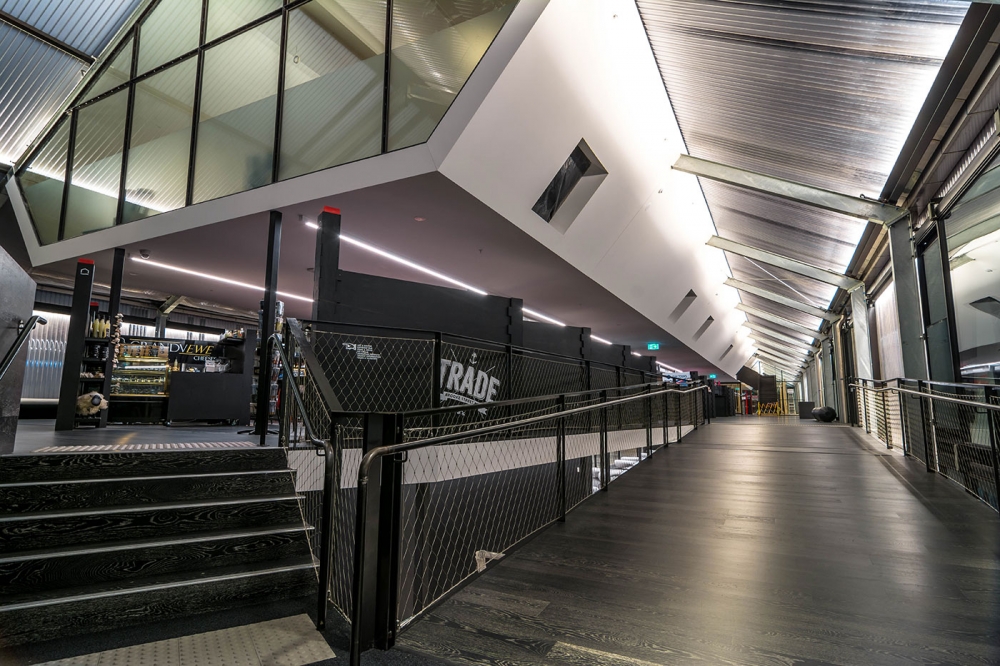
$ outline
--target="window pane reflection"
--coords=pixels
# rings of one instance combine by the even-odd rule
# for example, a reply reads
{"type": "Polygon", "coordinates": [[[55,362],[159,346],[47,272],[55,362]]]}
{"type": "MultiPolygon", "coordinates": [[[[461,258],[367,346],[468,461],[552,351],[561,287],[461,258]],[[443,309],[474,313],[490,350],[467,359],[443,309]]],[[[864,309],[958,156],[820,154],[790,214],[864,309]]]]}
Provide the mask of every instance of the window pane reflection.
{"type": "Polygon", "coordinates": [[[461,3],[448,3],[448,13],[439,4],[421,0],[395,0],[393,5],[392,50],[388,148],[392,150],[426,141],[463,86],[516,4],[516,0],[473,0],[461,3]]]}
{"type": "Polygon", "coordinates": [[[142,74],[168,62],[196,48],[199,43],[201,20],[201,3],[196,0],[162,0],[142,24],[139,36],[138,74],[142,74]]]}
{"type": "Polygon", "coordinates": [[[123,90],[103,100],[79,110],[71,181],[69,194],[64,237],[68,239],[114,225],[120,184],[125,120],[127,105],[127,91],[123,90]]]}
{"type": "MultiPolygon", "coordinates": [[[[381,147],[382,104],[384,73],[384,25],[364,25],[337,3],[326,1],[310,3],[290,14],[286,58],[284,107],[282,119],[280,178],[287,178],[379,154],[381,147]]],[[[368,10],[379,9],[384,18],[385,1],[368,3],[368,10]]]]}
{"type": "Polygon", "coordinates": [[[195,173],[194,202],[200,202],[271,183],[280,41],[280,20],[275,19],[255,29],[228,40],[206,52],[205,57],[195,173]]]}
{"type": "Polygon", "coordinates": [[[130,38],[107,67],[96,78],[84,96],[83,101],[87,101],[96,97],[125,83],[129,80],[131,72],[132,50],[132,42],[130,38]]]}
{"type": "Polygon", "coordinates": [[[22,190],[41,245],[46,245],[57,241],[64,186],[70,121],[67,117],[61,123],[53,136],[19,178],[22,190]]]}
{"type": "Polygon", "coordinates": [[[235,30],[281,7],[281,0],[210,0],[208,11],[206,33],[206,43],[235,30]]]}
{"type": "Polygon", "coordinates": [[[184,206],[186,194],[197,59],[193,57],[136,85],[132,130],[126,177],[126,198],[122,222],[129,222],[184,206]]]}

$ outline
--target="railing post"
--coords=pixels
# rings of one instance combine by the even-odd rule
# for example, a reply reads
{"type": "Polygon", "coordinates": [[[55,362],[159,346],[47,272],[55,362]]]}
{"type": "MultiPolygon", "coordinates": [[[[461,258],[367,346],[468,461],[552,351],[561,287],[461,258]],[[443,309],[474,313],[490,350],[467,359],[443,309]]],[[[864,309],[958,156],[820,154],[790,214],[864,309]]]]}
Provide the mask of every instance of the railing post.
{"type": "Polygon", "coordinates": [[[688,393],[689,397],[692,404],[692,421],[694,430],[698,430],[699,425],[698,402],[696,397],[694,393],[688,393]]]}
{"type": "MultiPolygon", "coordinates": [[[[557,462],[558,486],[560,513],[559,522],[565,522],[567,509],[566,484],[566,429],[565,418],[560,418],[557,425],[557,462]]],[[[565,411],[566,405],[565,395],[559,396],[559,412],[565,411]]]]}
{"type": "MultiPolygon", "coordinates": [[[[602,407],[600,411],[600,469],[601,491],[607,491],[610,479],[610,465],[608,449],[608,428],[607,407],[602,407]]],[[[600,393],[600,399],[601,403],[607,402],[607,391],[603,389],[600,393]]]]}
{"type": "MultiPolygon", "coordinates": [[[[1000,453],[998,453],[998,447],[1000,447],[1000,414],[990,410],[986,410],[989,432],[994,483],[994,499],[997,504],[997,508],[1000,512],[1000,453]]],[[[994,386],[985,386],[984,391],[986,404],[991,404],[991,400],[1000,406],[1000,400],[993,400],[1000,397],[1000,390],[994,386]]]]}
{"type": "Polygon", "coordinates": [[[682,396],[681,392],[676,394],[677,400],[677,441],[679,444],[682,440],[682,396]]]}
{"type": "MultiPolygon", "coordinates": [[[[652,437],[652,396],[642,401],[645,403],[646,421],[646,441],[647,457],[651,456],[653,452],[652,437]]],[[[647,386],[646,391],[647,394],[651,394],[651,386],[647,386]]]]}
{"type": "MultiPolygon", "coordinates": [[[[883,390],[881,397],[884,428],[887,449],[893,449],[891,433],[891,426],[885,396],[886,392],[883,390]]],[[[886,389],[885,385],[882,389],[886,389]]]]}
{"type": "Polygon", "coordinates": [[[928,424],[927,413],[924,402],[923,393],[923,380],[917,380],[917,389],[922,395],[919,399],[921,428],[923,451],[926,469],[927,472],[935,472],[931,462],[932,455],[927,426],[928,424]]]}
{"type": "MultiPolygon", "coordinates": [[[[352,623],[351,665],[359,665],[361,652],[370,648],[389,649],[394,644],[397,626],[400,526],[400,508],[402,481],[402,461],[399,456],[383,456],[374,462],[365,483],[359,478],[355,551],[354,609],[352,623]]],[[[364,453],[381,446],[402,442],[402,420],[399,414],[366,414],[364,418],[364,453]]]]}
{"type": "Polygon", "coordinates": [[[323,630],[326,625],[329,592],[336,545],[332,532],[337,499],[339,499],[341,467],[341,443],[338,431],[339,424],[333,413],[330,412],[331,431],[329,435],[333,444],[334,455],[327,452],[324,458],[324,472],[320,536],[320,548],[319,591],[317,602],[317,628],[323,630]]]}
{"type": "MultiPolygon", "coordinates": [[[[902,440],[901,445],[904,456],[909,456],[910,452],[911,446],[908,440],[909,431],[908,422],[908,411],[906,395],[897,390],[896,395],[898,399],[902,440]]],[[[898,380],[896,388],[900,388],[898,380]]]]}
{"type": "Polygon", "coordinates": [[[668,423],[669,419],[668,398],[668,394],[665,390],[663,393],[663,412],[662,433],[663,447],[669,447],[668,436],[668,423]]]}

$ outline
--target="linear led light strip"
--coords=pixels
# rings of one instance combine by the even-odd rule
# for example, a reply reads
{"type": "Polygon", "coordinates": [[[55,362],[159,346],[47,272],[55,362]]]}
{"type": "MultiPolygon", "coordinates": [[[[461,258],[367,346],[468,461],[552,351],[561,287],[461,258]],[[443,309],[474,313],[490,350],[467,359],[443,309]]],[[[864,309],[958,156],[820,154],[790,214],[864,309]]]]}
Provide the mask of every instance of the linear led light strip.
{"type": "MultiPolygon", "coordinates": [[[[179,267],[133,256],[132,260],[143,264],[177,272],[223,283],[263,292],[264,287],[229,279],[223,277],[179,267]]],[[[276,291],[277,295],[288,298],[312,303],[313,299],[280,291],[276,291]]]]}

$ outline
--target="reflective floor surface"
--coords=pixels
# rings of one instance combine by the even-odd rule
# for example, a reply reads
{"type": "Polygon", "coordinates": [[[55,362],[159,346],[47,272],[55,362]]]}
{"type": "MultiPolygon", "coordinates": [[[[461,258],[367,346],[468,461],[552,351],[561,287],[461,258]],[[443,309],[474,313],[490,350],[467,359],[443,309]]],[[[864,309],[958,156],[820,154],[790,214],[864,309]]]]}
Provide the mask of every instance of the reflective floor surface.
{"type": "Polygon", "coordinates": [[[633,469],[569,515],[566,523],[551,527],[492,568],[401,635],[399,647],[459,664],[962,664],[1000,663],[1000,520],[995,512],[945,479],[850,427],[791,419],[738,417],[719,419],[633,469]]]}

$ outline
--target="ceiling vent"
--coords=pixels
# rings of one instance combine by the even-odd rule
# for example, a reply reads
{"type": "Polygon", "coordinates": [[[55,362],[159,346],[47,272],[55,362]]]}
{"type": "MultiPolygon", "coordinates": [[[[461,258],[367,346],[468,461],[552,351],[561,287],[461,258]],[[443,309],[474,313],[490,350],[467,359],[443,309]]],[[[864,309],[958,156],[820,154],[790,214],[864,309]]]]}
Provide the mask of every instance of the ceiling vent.
{"type": "Polygon", "coordinates": [[[581,139],[532,208],[536,214],[562,233],[565,233],[592,197],[608,173],[585,141],[581,139]]]}

